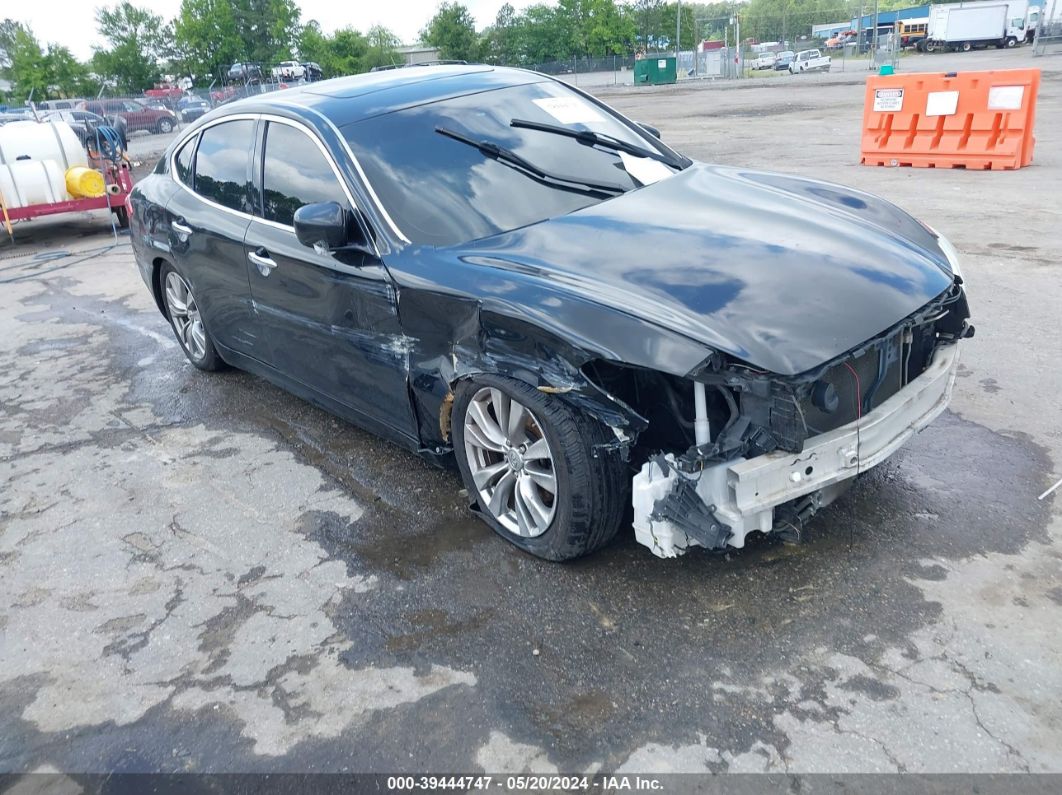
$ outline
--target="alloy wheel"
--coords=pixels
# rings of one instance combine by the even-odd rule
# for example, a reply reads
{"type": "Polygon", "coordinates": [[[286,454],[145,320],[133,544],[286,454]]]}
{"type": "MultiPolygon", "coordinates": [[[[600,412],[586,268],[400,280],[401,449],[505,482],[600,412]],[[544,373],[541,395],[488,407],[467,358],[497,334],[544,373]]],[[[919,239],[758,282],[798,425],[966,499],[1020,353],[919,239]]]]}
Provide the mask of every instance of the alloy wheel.
{"type": "Polygon", "coordinates": [[[165,288],[166,303],[171,321],[177,334],[191,357],[196,361],[202,360],[206,354],[206,334],[196,302],[186,281],[174,270],[167,274],[165,288]]]}
{"type": "Polygon", "coordinates": [[[481,503],[504,528],[522,537],[538,537],[548,530],[556,512],[557,490],[554,457],[539,420],[529,409],[497,388],[481,388],[473,397],[465,414],[463,426],[466,459],[481,503]]]}

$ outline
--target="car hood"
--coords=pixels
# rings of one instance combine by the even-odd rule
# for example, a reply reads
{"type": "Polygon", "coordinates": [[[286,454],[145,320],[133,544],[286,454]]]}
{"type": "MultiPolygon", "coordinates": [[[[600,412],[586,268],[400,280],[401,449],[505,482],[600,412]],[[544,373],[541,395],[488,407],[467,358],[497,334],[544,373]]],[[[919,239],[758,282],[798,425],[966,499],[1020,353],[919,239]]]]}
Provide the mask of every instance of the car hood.
{"type": "Polygon", "coordinates": [[[666,179],[567,215],[462,246],[461,258],[483,266],[510,269],[558,283],[585,298],[674,331],[732,355],[756,367],[784,375],[799,374],[837,357],[889,328],[945,291],[953,281],[948,260],[927,228],[894,205],[866,193],[820,181],[745,169],[696,164],[666,179]]]}

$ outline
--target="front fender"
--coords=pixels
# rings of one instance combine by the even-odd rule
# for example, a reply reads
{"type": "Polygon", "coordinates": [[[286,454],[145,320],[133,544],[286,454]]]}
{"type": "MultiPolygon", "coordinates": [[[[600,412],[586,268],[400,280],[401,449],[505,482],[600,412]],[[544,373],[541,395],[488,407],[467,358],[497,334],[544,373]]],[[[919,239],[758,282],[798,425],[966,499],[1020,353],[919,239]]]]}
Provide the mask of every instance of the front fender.
{"type": "Polygon", "coordinates": [[[447,272],[450,277],[468,277],[468,292],[453,288],[454,278],[447,278],[447,287],[427,278],[421,268],[390,266],[397,285],[400,322],[409,343],[409,385],[423,447],[439,453],[449,446],[449,410],[456,381],[481,373],[495,373],[514,378],[554,395],[612,427],[620,437],[634,439],[648,422],[627,404],[603,391],[583,373],[582,366],[592,360],[604,360],[684,376],[693,370],[713,352],[708,347],[640,319],[560,291],[529,276],[462,263],[447,272]]]}

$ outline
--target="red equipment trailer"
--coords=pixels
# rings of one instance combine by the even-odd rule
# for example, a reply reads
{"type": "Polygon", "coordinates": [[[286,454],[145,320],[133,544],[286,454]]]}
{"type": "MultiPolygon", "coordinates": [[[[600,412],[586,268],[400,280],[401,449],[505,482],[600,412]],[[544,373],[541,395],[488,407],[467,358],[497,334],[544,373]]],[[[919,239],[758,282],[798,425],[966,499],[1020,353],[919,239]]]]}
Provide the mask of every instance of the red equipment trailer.
{"type": "Polygon", "coordinates": [[[133,185],[128,163],[123,159],[118,165],[97,155],[90,158],[89,165],[103,173],[106,186],[105,194],[101,197],[72,199],[49,204],[40,204],[14,208],[2,207],[4,222],[30,219],[53,214],[109,209],[114,213],[116,222],[120,228],[127,228],[129,224],[129,216],[126,201],[132,189],[133,185]]]}

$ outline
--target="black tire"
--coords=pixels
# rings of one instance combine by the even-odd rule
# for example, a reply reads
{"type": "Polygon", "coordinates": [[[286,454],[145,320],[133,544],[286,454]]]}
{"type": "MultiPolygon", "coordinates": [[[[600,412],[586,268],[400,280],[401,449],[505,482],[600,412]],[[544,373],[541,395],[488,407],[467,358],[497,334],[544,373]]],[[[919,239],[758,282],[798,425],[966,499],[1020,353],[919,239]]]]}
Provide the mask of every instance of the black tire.
{"type": "Polygon", "coordinates": [[[165,134],[170,132],[173,130],[174,126],[172,121],[164,118],[158,121],[157,129],[159,134],[165,134]]]}
{"type": "Polygon", "coordinates": [[[1005,48],[1011,48],[1016,47],[1018,43],[1017,39],[1014,37],[1008,37],[1005,41],[1005,48]]]}
{"type": "Polygon", "coordinates": [[[123,206],[119,206],[112,209],[115,216],[115,220],[119,228],[124,229],[129,229],[130,221],[127,209],[123,206]]]}
{"type": "Polygon", "coordinates": [[[164,262],[159,269],[158,281],[162,306],[165,308],[165,315],[183,352],[191,364],[201,370],[210,372],[219,371],[227,368],[226,364],[219,355],[204,321],[203,330],[205,338],[204,355],[198,358],[190,351],[181,336],[170,314],[165,295],[167,276],[171,273],[175,273],[187,283],[186,279],[169,262],[164,262]]]}
{"type": "Polygon", "coordinates": [[[973,48],[971,42],[964,42],[961,46],[961,50],[964,52],[970,52],[973,48]]]}
{"type": "Polygon", "coordinates": [[[483,374],[460,382],[455,390],[452,423],[455,456],[464,484],[481,518],[506,540],[529,553],[546,560],[559,561],[580,557],[603,547],[615,536],[629,501],[629,479],[626,468],[615,451],[594,450],[615,440],[614,434],[603,424],[572,408],[561,400],[523,382],[499,376],[483,374]],[[540,536],[524,537],[510,531],[497,521],[486,505],[481,504],[465,453],[465,416],[474,395],[483,387],[494,387],[522,404],[534,414],[554,454],[554,470],[557,483],[556,512],[548,528],[540,536]]]}

